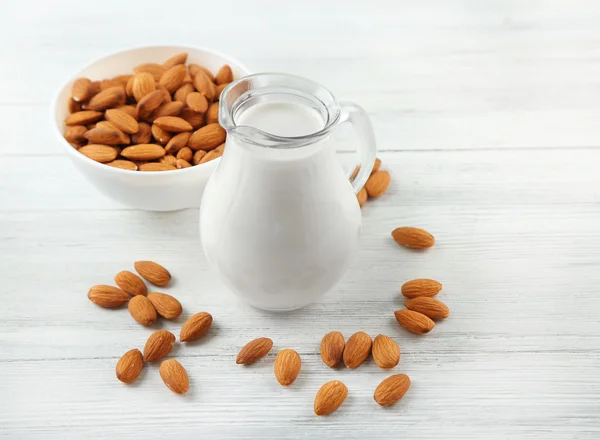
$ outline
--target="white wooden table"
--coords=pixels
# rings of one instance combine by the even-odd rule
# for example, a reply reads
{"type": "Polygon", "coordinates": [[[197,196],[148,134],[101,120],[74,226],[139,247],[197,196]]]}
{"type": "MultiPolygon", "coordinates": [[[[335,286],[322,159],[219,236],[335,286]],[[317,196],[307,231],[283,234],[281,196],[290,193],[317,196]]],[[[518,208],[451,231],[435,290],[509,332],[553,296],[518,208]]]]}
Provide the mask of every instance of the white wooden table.
{"type": "MultiPolygon", "coordinates": [[[[242,439],[326,438],[481,439],[596,439],[600,438],[600,4],[595,1],[303,1],[167,2],[106,0],[102,2],[12,0],[3,5],[0,57],[0,123],[2,128],[0,192],[0,439],[242,439]],[[196,210],[160,214],[125,209],[98,194],[72,167],[49,130],[49,102],[58,85],[87,61],[127,46],[170,43],[202,45],[233,54],[256,71],[286,71],[308,76],[330,87],[338,97],[361,103],[373,118],[384,165],[394,177],[389,192],[363,209],[364,227],[360,250],[344,280],[320,302],[295,313],[276,315],[256,311],[231,296],[213,279],[199,247],[196,210]],[[110,311],[93,306],[85,296],[90,285],[111,282],[113,275],[139,259],[156,259],[171,270],[176,280],[168,291],[182,301],[186,315],[208,310],[216,320],[210,335],[199,343],[175,348],[175,354],[189,372],[192,390],[184,397],[168,392],[152,365],[132,387],[117,382],[113,368],[122,352],[142,345],[152,330],[134,323],[126,310],[110,311]],[[388,374],[370,362],[355,371],[324,367],[317,352],[321,336],[334,328],[348,336],[357,330],[394,336],[403,354],[396,371],[410,375],[414,385],[396,407],[381,409],[372,399],[373,390],[388,374]],[[432,277],[445,284],[440,298],[450,306],[453,315],[425,337],[412,336],[396,325],[392,312],[401,307],[400,283],[416,277],[432,277]],[[345,404],[330,417],[314,417],[313,398],[321,384],[337,377],[351,390],[345,404]],[[391,240],[390,231],[401,224],[425,227],[437,237],[437,245],[425,254],[402,250],[391,240]],[[296,348],[304,365],[298,381],[286,390],[277,384],[272,373],[273,355],[282,347],[296,348]],[[234,364],[237,351],[249,338],[271,336],[276,346],[268,358],[248,369],[234,364]]],[[[155,326],[178,331],[182,321],[155,326]]]]}

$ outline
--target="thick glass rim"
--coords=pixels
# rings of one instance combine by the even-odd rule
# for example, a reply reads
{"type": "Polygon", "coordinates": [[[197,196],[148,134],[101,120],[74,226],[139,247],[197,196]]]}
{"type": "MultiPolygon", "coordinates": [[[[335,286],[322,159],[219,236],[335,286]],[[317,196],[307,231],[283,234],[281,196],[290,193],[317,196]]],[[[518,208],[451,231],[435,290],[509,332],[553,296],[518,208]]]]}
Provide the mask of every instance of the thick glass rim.
{"type": "Polygon", "coordinates": [[[229,135],[255,145],[270,148],[295,148],[305,146],[316,142],[329,134],[339,121],[341,114],[341,109],[333,95],[328,89],[316,82],[300,76],[290,74],[265,72],[249,75],[232,82],[222,92],[219,102],[219,122],[229,135]],[[268,133],[254,127],[236,124],[234,115],[241,102],[248,98],[250,92],[271,88],[276,88],[309,96],[321,105],[327,116],[324,127],[319,131],[305,135],[289,137],[276,135],[268,133]]]}

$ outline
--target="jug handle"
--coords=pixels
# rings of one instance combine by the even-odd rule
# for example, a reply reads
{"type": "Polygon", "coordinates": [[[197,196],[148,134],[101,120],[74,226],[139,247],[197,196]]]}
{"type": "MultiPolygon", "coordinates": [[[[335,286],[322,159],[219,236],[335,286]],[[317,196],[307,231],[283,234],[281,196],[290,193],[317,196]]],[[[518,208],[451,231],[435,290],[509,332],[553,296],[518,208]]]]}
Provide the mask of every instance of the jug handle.
{"type": "Polygon", "coordinates": [[[377,151],[374,131],[370,119],[364,109],[352,102],[340,102],[341,112],[340,123],[349,122],[353,127],[359,139],[359,144],[358,149],[360,160],[360,167],[358,172],[352,181],[353,171],[348,174],[353,188],[356,194],[362,189],[370,175],[375,161],[377,151]]]}

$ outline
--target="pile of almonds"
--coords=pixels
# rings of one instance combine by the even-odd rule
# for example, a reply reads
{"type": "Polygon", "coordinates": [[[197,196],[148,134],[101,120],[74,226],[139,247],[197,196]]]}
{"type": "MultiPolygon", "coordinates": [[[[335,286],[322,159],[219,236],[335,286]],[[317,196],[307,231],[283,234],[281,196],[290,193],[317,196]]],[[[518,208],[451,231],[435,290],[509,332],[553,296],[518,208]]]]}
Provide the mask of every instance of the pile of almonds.
{"type": "Polygon", "coordinates": [[[126,170],[153,171],[175,170],[205,163],[221,156],[225,145],[226,131],[218,124],[219,100],[221,92],[234,78],[230,66],[224,65],[215,76],[205,67],[194,64],[186,65],[188,53],[180,53],[161,64],[151,63],[136,66],[133,73],[93,82],[88,78],[77,78],[72,87],[72,95],[69,101],[69,115],[65,121],[67,128],[64,134],[65,139],[82,154],[95,161],[126,170]]]}
{"type": "MultiPolygon", "coordinates": [[[[381,164],[382,163],[380,159],[376,158],[372,171],[363,188],[357,193],[357,199],[361,208],[367,202],[368,198],[376,198],[382,195],[387,189],[391,181],[391,178],[389,172],[385,170],[380,170],[381,164]]],[[[360,166],[357,166],[354,170],[350,177],[350,181],[354,180],[360,170],[360,166]]]]}
{"type": "MultiPolygon", "coordinates": [[[[144,281],[133,272],[123,271],[114,276],[117,287],[106,285],[95,285],[88,291],[88,298],[97,305],[107,308],[116,308],[126,303],[131,316],[141,325],[149,325],[156,321],[158,315],[170,320],[175,319],[181,315],[182,307],[177,299],[164,293],[148,292],[144,281]]],[[[133,383],[142,371],[145,362],[151,363],[161,360],[169,354],[176,341],[175,335],[167,330],[158,330],[151,334],[147,340],[143,349],[143,356],[139,349],[128,350],[118,361],[116,367],[116,376],[122,383],[133,383]]],[[[166,386],[174,392],[180,394],[187,392],[189,388],[189,380],[185,369],[176,359],[167,359],[162,362],[159,368],[159,373],[166,386]]],[[[199,339],[207,333],[212,323],[212,316],[204,311],[191,316],[182,326],[179,338],[181,342],[189,342],[199,339]]],[[[135,270],[147,281],[159,287],[166,287],[172,279],[169,271],[159,264],[151,261],[139,261],[134,263],[135,270]]]]}

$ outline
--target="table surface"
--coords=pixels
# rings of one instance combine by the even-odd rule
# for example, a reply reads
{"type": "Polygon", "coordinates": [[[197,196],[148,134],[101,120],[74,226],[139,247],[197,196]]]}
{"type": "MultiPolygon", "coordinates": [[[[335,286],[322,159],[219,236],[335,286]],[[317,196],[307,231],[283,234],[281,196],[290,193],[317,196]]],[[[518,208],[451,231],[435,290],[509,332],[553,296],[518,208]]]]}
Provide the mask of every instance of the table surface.
{"type": "Polygon", "coordinates": [[[318,438],[598,439],[600,435],[600,128],[600,3],[593,1],[425,1],[183,2],[120,1],[86,2],[18,0],[4,6],[0,74],[0,118],[5,142],[0,143],[0,270],[2,309],[0,324],[0,439],[318,438]],[[360,103],[369,112],[376,130],[383,165],[393,176],[388,193],[364,207],[360,249],[343,281],[317,304],[284,316],[257,311],[234,299],[213,277],[202,254],[197,233],[197,210],[158,214],[126,209],[99,195],[70,165],[49,125],[49,102],[63,80],[95,57],[129,46],[172,43],[208,46],[240,58],[255,71],[286,71],[310,77],[330,87],[338,97],[360,103]],[[175,281],[168,291],[182,301],[185,317],[201,309],[212,313],[216,322],[207,338],[188,346],[176,345],[174,353],[190,374],[191,390],[185,397],[173,394],[162,384],[156,366],[148,366],[136,384],[127,387],[116,380],[113,367],[123,352],[142,345],[152,330],[163,327],[177,332],[183,319],[146,328],[134,323],[126,309],[113,311],[97,308],[85,297],[91,284],[110,283],[114,274],[140,259],[158,260],[172,271],[175,281]],[[406,397],[393,408],[380,409],[371,398],[376,385],[388,375],[371,361],[357,370],[328,369],[317,354],[321,336],[335,328],[347,337],[355,331],[390,335],[401,345],[402,359],[395,371],[409,374],[413,383],[406,397]],[[393,310],[403,307],[398,288],[405,280],[431,277],[445,284],[439,298],[448,304],[453,314],[426,337],[411,336],[394,322],[393,310]],[[327,418],[313,416],[313,398],[320,385],[331,379],[344,380],[350,391],[344,406],[327,418]],[[398,248],[389,234],[400,225],[423,226],[437,237],[436,247],[422,254],[398,248]],[[272,360],[282,347],[295,347],[304,361],[300,377],[291,387],[283,388],[273,379],[272,360]],[[237,351],[249,338],[271,336],[276,346],[266,359],[247,369],[234,364],[237,351]]]}

